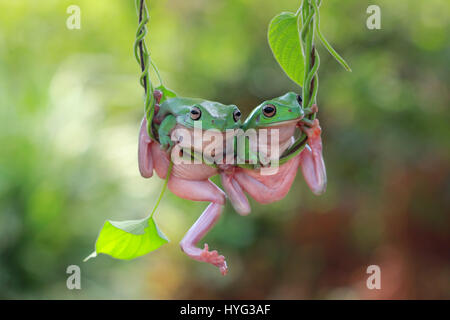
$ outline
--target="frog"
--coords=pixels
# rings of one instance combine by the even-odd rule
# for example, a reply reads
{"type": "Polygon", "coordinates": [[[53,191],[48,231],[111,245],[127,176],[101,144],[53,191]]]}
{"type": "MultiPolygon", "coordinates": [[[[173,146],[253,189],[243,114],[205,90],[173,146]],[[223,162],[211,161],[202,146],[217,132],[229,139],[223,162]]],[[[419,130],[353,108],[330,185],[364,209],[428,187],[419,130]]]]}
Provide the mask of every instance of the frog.
{"type": "MultiPolygon", "coordinates": [[[[259,165],[248,166],[226,165],[221,167],[221,183],[235,210],[242,215],[250,214],[251,209],[245,192],[258,202],[264,204],[271,203],[283,199],[290,189],[300,167],[307,184],[314,194],[319,195],[325,193],[327,181],[325,164],[322,153],[321,126],[318,119],[311,120],[309,116],[314,115],[319,111],[316,103],[310,109],[302,108],[302,101],[301,96],[293,92],[289,92],[282,96],[265,101],[255,108],[242,124],[243,130],[255,129],[260,135],[261,129],[266,129],[269,135],[274,134],[273,130],[277,130],[279,141],[277,153],[279,155],[280,164],[272,174],[262,173],[263,168],[259,165]],[[296,146],[295,134],[297,129],[306,134],[305,143],[296,146]],[[297,147],[297,152],[290,151],[297,147]]],[[[245,150],[251,154],[253,150],[245,150]]]]}
{"type": "Polygon", "coordinates": [[[238,128],[241,124],[239,121],[242,113],[236,105],[224,105],[220,103],[196,98],[174,97],[163,102],[160,106],[157,114],[155,118],[155,122],[158,126],[159,143],[164,150],[169,150],[173,147],[174,142],[171,138],[170,134],[175,127],[194,128],[196,122],[201,122],[203,131],[213,129],[223,132],[229,129],[233,129],[238,128]]]}
{"type": "MultiPolygon", "coordinates": [[[[224,135],[226,129],[234,129],[241,126],[241,113],[237,105],[226,105],[216,102],[194,98],[173,97],[166,99],[161,103],[162,93],[155,90],[154,96],[156,100],[155,113],[152,126],[148,126],[145,116],[142,121],[139,135],[138,158],[140,174],[145,178],[152,178],[154,170],[161,179],[166,179],[172,159],[179,155],[181,141],[173,141],[174,133],[176,129],[183,129],[193,137],[195,125],[201,121],[203,133],[210,128],[224,135]],[[157,132],[159,141],[152,140],[148,133],[149,128],[157,132]]],[[[167,186],[170,191],[179,197],[190,200],[209,202],[209,204],[194,224],[187,232],[180,243],[181,250],[191,258],[200,261],[209,263],[219,268],[220,272],[224,275],[228,272],[227,264],[224,256],[219,254],[217,250],[210,250],[208,244],[205,243],[203,248],[197,247],[198,243],[219,219],[225,205],[226,195],[210,178],[220,173],[217,166],[204,163],[182,163],[172,162],[170,174],[167,178],[167,186]]]]}

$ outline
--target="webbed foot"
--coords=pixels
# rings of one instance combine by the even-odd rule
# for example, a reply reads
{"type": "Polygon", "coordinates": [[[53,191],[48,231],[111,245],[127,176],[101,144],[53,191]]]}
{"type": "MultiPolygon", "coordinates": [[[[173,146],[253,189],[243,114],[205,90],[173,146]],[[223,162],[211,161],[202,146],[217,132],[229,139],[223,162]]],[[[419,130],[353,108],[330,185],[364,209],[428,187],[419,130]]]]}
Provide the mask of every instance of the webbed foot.
{"type": "Polygon", "coordinates": [[[207,245],[205,242],[204,248],[201,254],[201,260],[205,262],[209,263],[219,268],[219,269],[222,274],[222,275],[226,275],[228,270],[227,267],[226,261],[224,256],[218,254],[217,250],[209,251],[208,243],[207,245]]]}

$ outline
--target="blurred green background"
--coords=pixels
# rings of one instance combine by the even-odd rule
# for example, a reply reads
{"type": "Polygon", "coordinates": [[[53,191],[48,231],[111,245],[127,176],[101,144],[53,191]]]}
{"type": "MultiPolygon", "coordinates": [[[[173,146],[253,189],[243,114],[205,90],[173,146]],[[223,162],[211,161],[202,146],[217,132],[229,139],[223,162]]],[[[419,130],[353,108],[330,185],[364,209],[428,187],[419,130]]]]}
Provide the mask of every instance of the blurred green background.
{"type": "MultiPolygon", "coordinates": [[[[163,182],[155,176],[148,181],[140,177],[137,166],[137,136],[143,112],[143,91],[138,82],[139,69],[132,51],[137,22],[134,1],[0,0],[0,298],[75,299],[86,298],[119,299],[222,298],[263,299],[450,298],[450,156],[449,139],[450,3],[444,0],[354,1],[324,0],[321,10],[322,31],[352,67],[353,73],[347,73],[318,45],[321,56],[319,104],[329,185],[325,196],[312,196],[300,173],[287,198],[277,203],[265,206],[252,201],[252,215],[239,217],[228,204],[217,226],[204,240],[228,258],[229,274],[223,278],[215,267],[190,260],[179,249],[178,242],[204,209],[207,203],[195,203],[166,194],[155,219],[172,242],[155,252],[133,261],[121,261],[102,255],[83,264],[82,259],[92,252],[98,232],[106,219],[124,220],[145,216],[153,206],[163,182]],[[382,290],[366,289],[366,268],[373,263],[381,267],[382,290]],[[381,6],[382,30],[366,29],[367,7],[373,3],[381,6]],[[81,266],[81,290],[66,289],[66,267],[73,264],[81,266]],[[81,7],[81,30],[66,29],[67,8],[71,3],[81,7]]],[[[258,103],[291,90],[299,91],[274,61],[265,37],[270,19],[281,11],[295,11],[301,1],[287,0],[148,0],[151,18],[147,43],[167,85],[180,94],[239,105],[245,117],[258,103]]]]}

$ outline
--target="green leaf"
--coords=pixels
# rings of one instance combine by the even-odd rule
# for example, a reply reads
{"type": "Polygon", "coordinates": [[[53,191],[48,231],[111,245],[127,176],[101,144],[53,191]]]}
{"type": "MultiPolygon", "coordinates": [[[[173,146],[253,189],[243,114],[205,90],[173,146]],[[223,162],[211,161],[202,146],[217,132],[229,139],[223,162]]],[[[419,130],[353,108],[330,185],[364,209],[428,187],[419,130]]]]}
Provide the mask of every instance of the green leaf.
{"type": "Polygon", "coordinates": [[[130,260],[146,254],[157,249],[169,241],[165,235],[161,232],[152,217],[148,217],[140,220],[116,221],[106,221],[96,241],[96,251],[86,258],[84,261],[97,256],[97,254],[102,253],[110,255],[115,258],[125,260],[130,260]]]}
{"type": "Polygon", "coordinates": [[[268,41],[275,58],[287,75],[295,82],[301,86],[303,86],[304,74],[304,59],[300,44],[297,22],[297,17],[294,13],[288,12],[284,12],[274,17],[270,23],[268,33],[268,41]]]}
{"type": "Polygon", "coordinates": [[[162,93],[162,97],[160,103],[161,105],[165,100],[176,97],[177,95],[175,92],[170,89],[169,89],[162,85],[161,85],[154,89],[161,91],[162,93]]]}

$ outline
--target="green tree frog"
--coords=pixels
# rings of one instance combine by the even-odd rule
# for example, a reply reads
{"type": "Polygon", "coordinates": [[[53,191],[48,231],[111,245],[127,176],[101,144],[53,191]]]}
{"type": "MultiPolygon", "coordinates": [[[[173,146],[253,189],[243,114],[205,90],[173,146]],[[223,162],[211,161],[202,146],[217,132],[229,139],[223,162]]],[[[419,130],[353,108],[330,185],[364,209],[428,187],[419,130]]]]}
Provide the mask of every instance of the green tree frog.
{"type": "MultiPolygon", "coordinates": [[[[202,133],[206,135],[206,131],[212,129],[220,134],[220,138],[226,139],[222,137],[227,129],[234,129],[241,126],[241,111],[234,105],[225,105],[220,103],[198,99],[176,97],[164,100],[159,106],[162,93],[157,90],[154,95],[157,101],[156,112],[152,126],[158,133],[160,143],[156,141],[152,141],[148,135],[146,119],[142,121],[139,137],[139,148],[138,153],[140,174],[146,178],[152,177],[154,170],[161,179],[166,178],[170,162],[180,154],[180,148],[175,147],[179,144],[185,143],[187,138],[192,141],[196,124],[202,123],[202,133]],[[178,135],[173,133],[180,128],[191,136],[184,135],[183,141],[174,141],[170,138],[178,135]]],[[[210,203],[205,210],[180,242],[181,249],[191,258],[209,263],[218,267],[223,275],[227,273],[227,265],[223,255],[219,255],[216,250],[210,251],[206,243],[202,249],[195,246],[213,226],[220,216],[225,202],[225,193],[208,179],[220,172],[217,166],[213,166],[203,163],[178,163],[174,162],[167,186],[176,195],[182,198],[195,201],[204,201],[210,203]]],[[[200,151],[207,141],[203,141],[200,151]]],[[[232,135],[229,139],[233,139],[232,135]]]]}
{"type": "MultiPolygon", "coordinates": [[[[311,121],[304,116],[318,112],[316,104],[310,110],[301,108],[302,98],[292,91],[280,97],[266,101],[256,107],[244,122],[242,127],[244,130],[255,129],[260,136],[262,129],[266,129],[269,136],[276,133],[278,137],[278,147],[277,154],[281,155],[295,143],[294,135],[297,127],[307,134],[307,142],[302,151],[277,168],[273,174],[262,174],[262,167],[245,167],[225,165],[221,167],[221,178],[222,184],[236,211],[243,215],[249,214],[251,209],[244,191],[260,203],[269,203],[280,200],[288,193],[295,178],[299,165],[310,189],[317,195],[322,194],[326,188],[326,171],[322,153],[321,130],[318,119],[311,121]]],[[[245,151],[250,154],[256,152],[250,145],[250,150],[245,151]]],[[[270,146],[266,146],[265,150],[271,150],[270,146]]],[[[272,141],[268,137],[266,141],[272,141]]],[[[260,143],[257,147],[261,149],[260,143]]]]}

